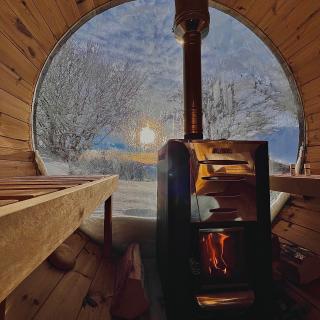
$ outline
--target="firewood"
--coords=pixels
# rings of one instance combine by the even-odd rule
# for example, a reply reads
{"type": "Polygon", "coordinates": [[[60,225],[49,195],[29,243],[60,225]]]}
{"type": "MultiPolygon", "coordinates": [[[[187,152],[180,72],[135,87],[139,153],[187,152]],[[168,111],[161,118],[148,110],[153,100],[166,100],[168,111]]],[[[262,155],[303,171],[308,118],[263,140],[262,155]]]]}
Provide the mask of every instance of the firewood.
{"type": "Polygon", "coordinates": [[[144,288],[143,268],[140,253],[140,249],[138,244],[133,243],[129,245],[124,255],[119,262],[117,268],[117,273],[115,278],[114,295],[111,307],[111,312],[112,316],[122,319],[129,319],[127,320],[135,319],[139,316],[143,315],[148,309],[149,305],[144,288]]]}

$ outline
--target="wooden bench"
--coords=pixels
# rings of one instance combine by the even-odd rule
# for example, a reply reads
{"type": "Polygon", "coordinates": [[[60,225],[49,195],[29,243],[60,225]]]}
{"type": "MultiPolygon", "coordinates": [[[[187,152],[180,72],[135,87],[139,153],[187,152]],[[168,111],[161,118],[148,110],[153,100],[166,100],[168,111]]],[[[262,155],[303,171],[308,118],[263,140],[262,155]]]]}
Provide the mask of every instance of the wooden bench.
{"type": "MultiPolygon", "coordinates": [[[[67,238],[80,226],[81,222],[93,212],[101,203],[105,200],[105,236],[104,255],[110,257],[112,236],[111,229],[111,197],[117,186],[118,176],[31,176],[29,177],[13,177],[0,179],[0,302],[5,301],[6,297],[34,270],[67,238]]],[[[0,319],[1,317],[1,305],[0,307],[0,319]]]]}

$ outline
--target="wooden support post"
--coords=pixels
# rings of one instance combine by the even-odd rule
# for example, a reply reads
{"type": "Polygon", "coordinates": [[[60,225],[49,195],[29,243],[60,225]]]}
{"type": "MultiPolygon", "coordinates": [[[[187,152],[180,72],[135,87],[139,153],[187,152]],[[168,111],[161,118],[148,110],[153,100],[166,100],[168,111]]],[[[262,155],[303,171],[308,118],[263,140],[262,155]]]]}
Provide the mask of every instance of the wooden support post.
{"type": "Polygon", "coordinates": [[[112,244],[112,198],[111,196],[105,201],[104,214],[104,256],[107,258],[111,258],[112,244]]]}
{"type": "Polygon", "coordinates": [[[6,304],[6,300],[3,300],[0,304],[0,320],[5,320],[5,314],[6,304]]]}

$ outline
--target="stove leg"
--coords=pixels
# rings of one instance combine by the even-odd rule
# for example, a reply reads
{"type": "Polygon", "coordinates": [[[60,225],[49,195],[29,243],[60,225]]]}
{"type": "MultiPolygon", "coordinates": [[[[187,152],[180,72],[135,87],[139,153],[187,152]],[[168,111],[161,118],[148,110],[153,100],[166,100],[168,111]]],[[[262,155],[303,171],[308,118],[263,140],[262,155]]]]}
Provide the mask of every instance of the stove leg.
{"type": "Polygon", "coordinates": [[[112,254],[112,200],[111,196],[105,201],[104,210],[104,248],[103,252],[105,258],[110,259],[112,254]]]}

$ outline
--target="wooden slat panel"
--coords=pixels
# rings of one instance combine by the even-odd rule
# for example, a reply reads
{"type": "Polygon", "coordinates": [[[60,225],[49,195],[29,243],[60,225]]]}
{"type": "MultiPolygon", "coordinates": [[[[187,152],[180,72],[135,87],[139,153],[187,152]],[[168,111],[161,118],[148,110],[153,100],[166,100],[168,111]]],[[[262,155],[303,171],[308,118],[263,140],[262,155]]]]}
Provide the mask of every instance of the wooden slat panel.
{"type": "Polygon", "coordinates": [[[0,160],[7,160],[20,161],[24,161],[29,162],[34,160],[34,152],[32,151],[18,151],[13,149],[5,148],[0,147],[0,160]]]}
{"type": "Polygon", "coordinates": [[[289,5],[285,8],[288,14],[283,14],[285,15],[281,19],[274,21],[272,27],[267,28],[267,34],[273,41],[277,46],[283,43],[309,23],[313,16],[313,13],[319,8],[319,4],[317,2],[309,1],[289,1],[289,5]],[[293,10],[289,11],[289,6],[293,7],[293,10]],[[312,12],[312,15],[308,14],[312,12]],[[278,31],[281,30],[281,32],[278,31]]]}
{"type": "Polygon", "coordinates": [[[56,2],[66,22],[69,27],[73,25],[80,17],[80,14],[76,4],[73,0],[56,0],[56,2]]]}
{"type": "Polygon", "coordinates": [[[110,2],[110,0],[93,0],[95,7],[97,7],[106,3],[110,2]]]}
{"type": "Polygon", "coordinates": [[[282,219],[288,222],[291,222],[297,225],[307,228],[311,229],[316,232],[320,232],[320,212],[315,211],[301,208],[293,206],[288,206],[282,210],[280,214],[281,219],[282,219]]]}
{"type": "Polygon", "coordinates": [[[115,275],[114,265],[109,261],[103,259],[101,263],[94,279],[89,289],[90,297],[96,301],[97,305],[96,307],[92,307],[88,306],[82,308],[78,317],[77,320],[97,319],[112,320],[109,310],[111,302],[111,298],[113,294],[114,280],[114,273],[115,275]]]}
{"type": "Polygon", "coordinates": [[[256,0],[236,0],[233,5],[233,8],[238,12],[243,15],[245,15],[248,10],[254,5],[255,1],[256,0]]]}
{"type": "Polygon", "coordinates": [[[13,176],[18,175],[36,175],[36,171],[33,162],[14,161],[0,160],[0,176],[5,177],[13,176]]]}
{"type": "MultiPolygon", "coordinates": [[[[6,320],[27,320],[32,319],[54,289],[65,273],[53,267],[46,261],[45,261],[27,278],[23,281],[13,293],[7,298],[7,309],[6,320]]],[[[69,245],[76,256],[78,256],[80,252],[87,242],[89,240],[75,232],[64,242],[69,245]]]]}
{"type": "Polygon", "coordinates": [[[19,190],[15,189],[1,190],[0,188],[0,199],[3,200],[12,199],[16,199],[23,200],[41,196],[50,193],[58,191],[58,189],[37,189],[19,190]]]}
{"type": "Polygon", "coordinates": [[[315,129],[317,130],[307,130],[306,135],[307,141],[307,145],[310,146],[319,146],[320,144],[320,129],[315,129]]]}
{"type": "Polygon", "coordinates": [[[12,95],[20,99],[28,104],[31,104],[32,100],[33,91],[33,87],[21,78],[14,72],[6,66],[0,62],[0,89],[2,89],[6,91],[12,95]]]}
{"type": "Polygon", "coordinates": [[[67,31],[68,27],[60,10],[55,1],[54,1],[33,0],[38,9],[45,20],[47,24],[53,33],[56,39],[59,40],[66,31],[67,31]]]}
{"type": "Polygon", "coordinates": [[[10,148],[16,150],[22,150],[26,151],[31,150],[31,146],[29,141],[23,141],[0,136],[0,146],[6,148],[10,148]]]}
{"type": "Polygon", "coordinates": [[[85,15],[86,14],[94,8],[94,5],[93,0],[71,0],[76,2],[80,15],[81,16],[85,15]]]}
{"type": "Polygon", "coordinates": [[[42,196],[8,205],[1,208],[0,213],[0,256],[6,255],[6,259],[0,259],[0,302],[23,280],[57,247],[62,243],[64,239],[74,232],[79,226],[83,219],[92,213],[100,203],[110,197],[117,186],[117,176],[111,176],[93,182],[89,182],[83,185],[55,192],[42,196]]]}
{"type": "Polygon", "coordinates": [[[290,223],[281,220],[273,227],[272,232],[280,237],[281,237],[300,246],[310,250],[319,255],[320,255],[320,249],[319,245],[320,241],[320,234],[309,229],[304,228],[300,226],[290,223]]]}
{"type": "Polygon", "coordinates": [[[28,124],[26,123],[11,117],[5,114],[0,113],[0,135],[3,136],[15,139],[27,141],[30,139],[30,129],[28,124]]]}
{"type": "Polygon", "coordinates": [[[274,191],[284,192],[294,194],[309,196],[320,197],[320,176],[307,176],[301,175],[297,176],[283,175],[270,175],[270,189],[274,191]]]}
{"type": "Polygon", "coordinates": [[[23,0],[25,1],[17,0],[5,0],[10,7],[15,13],[17,16],[27,28],[31,34],[32,37],[36,39],[39,44],[44,50],[45,52],[50,53],[56,42],[52,32],[49,28],[44,19],[40,13],[32,0],[23,0]]]}
{"type": "Polygon", "coordinates": [[[27,104],[21,100],[18,99],[5,91],[1,89],[0,90],[0,113],[3,113],[8,115],[12,117],[25,122],[28,123],[30,119],[31,107],[27,104]]]}
{"type": "Polygon", "coordinates": [[[306,161],[309,162],[318,162],[320,158],[320,146],[309,146],[307,150],[306,161]]]}
{"type": "Polygon", "coordinates": [[[246,18],[253,22],[253,23],[258,24],[270,10],[276,6],[277,2],[277,0],[271,0],[267,1],[259,1],[259,3],[258,5],[256,4],[250,8],[249,9],[246,13],[246,18]]]}
{"type": "Polygon", "coordinates": [[[15,73],[17,77],[23,79],[31,85],[35,84],[36,79],[38,72],[38,70],[25,56],[4,34],[0,32],[0,59],[2,63],[14,73],[15,73]]]}
{"type": "Polygon", "coordinates": [[[308,125],[308,131],[311,130],[313,130],[320,129],[319,127],[320,113],[315,113],[310,115],[306,118],[308,125]]]}
{"type": "Polygon", "coordinates": [[[39,68],[41,67],[46,58],[46,54],[34,37],[30,31],[9,7],[5,1],[0,1],[0,30],[9,37],[16,46],[22,50],[28,59],[33,62],[33,64],[39,68]]]}
{"type": "Polygon", "coordinates": [[[25,191],[41,189],[41,190],[48,189],[61,190],[72,187],[77,186],[77,184],[66,185],[60,184],[61,185],[54,184],[50,185],[46,184],[34,185],[16,185],[18,184],[12,185],[6,185],[0,184],[0,191],[3,190],[10,192],[10,190],[23,190],[25,191]]]}
{"type": "Polygon", "coordinates": [[[305,85],[301,86],[301,91],[303,95],[304,99],[306,102],[316,97],[319,97],[320,95],[319,89],[320,85],[320,77],[312,81],[305,85]]]}
{"type": "Polygon", "coordinates": [[[0,207],[6,205],[14,203],[18,201],[19,200],[15,200],[11,199],[13,200],[0,200],[0,207]]]}
{"type": "Polygon", "coordinates": [[[88,290],[100,264],[101,258],[100,248],[95,244],[89,242],[83,251],[82,250],[77,260],[76,268],[77,269],[67,273],[59,283],[35,317],[34,320],[40,320],[45,319],[49,320],[62,319],[67,319],[69,320],[76,319],[83,304],[84,299],[88,292],[88,290]],[[85,259],[80,258],[85,254],[85,259]]]}
{"type": "Polygon", "coordinates": [[[301,2],[298,0],[292,0],[290,1],[277,1],[273,7],[272,8],[272,9],[267,12],[259,23],[259,27],[265,32],[268,32],[268,34],[272,34],[273,32],[273,27],[277,25],[281,25],[285,19],[289,19],[288,18],[301,2]]]}
{"type": "Polygon", "coordinates": [[[315,11],[311,12],[306,12],[302,13],[306,18],[304,22],[300,25],[295,27],[295,32],[286,40],[282,43],[279,47],[284,56],[291,56],[307,45],[314,40],[320,35],[320,29],[317,27],[319,26],[320,12],[319,4],[317,2],[309,1],[304,1],[304,3],[314,4],[318,7],[315,11]]]}

